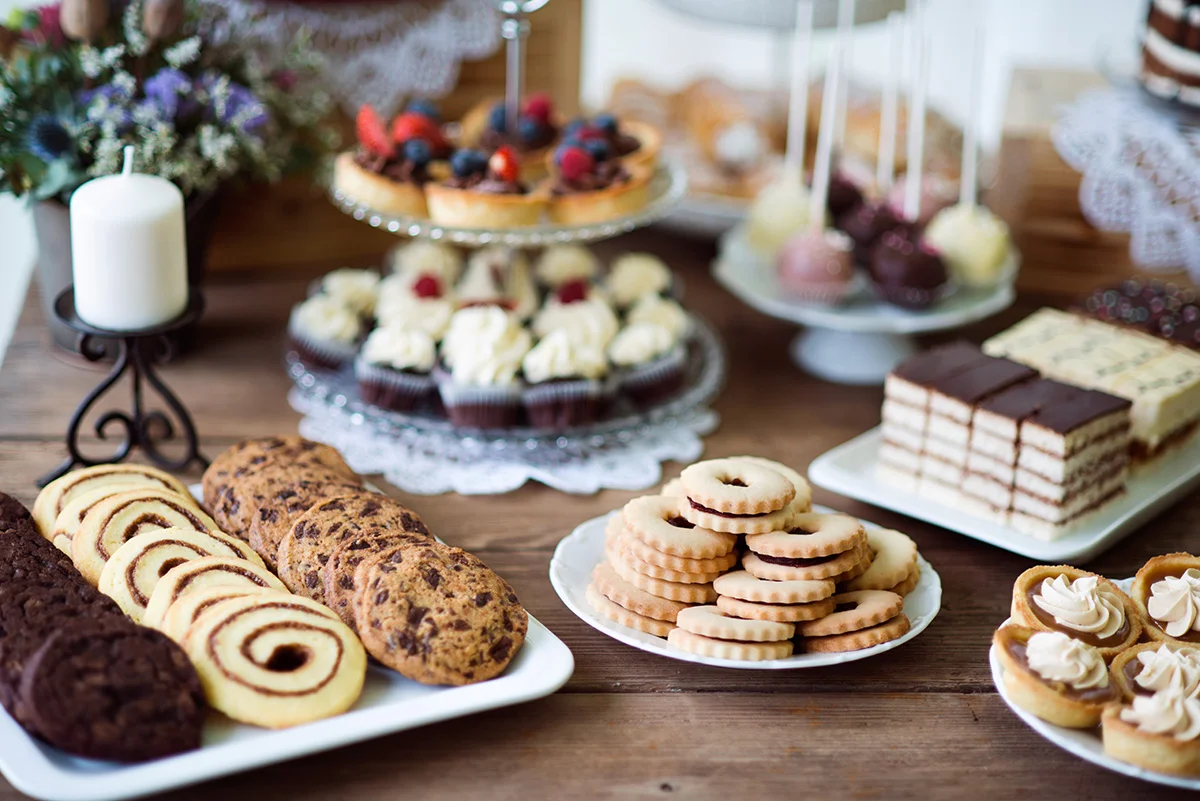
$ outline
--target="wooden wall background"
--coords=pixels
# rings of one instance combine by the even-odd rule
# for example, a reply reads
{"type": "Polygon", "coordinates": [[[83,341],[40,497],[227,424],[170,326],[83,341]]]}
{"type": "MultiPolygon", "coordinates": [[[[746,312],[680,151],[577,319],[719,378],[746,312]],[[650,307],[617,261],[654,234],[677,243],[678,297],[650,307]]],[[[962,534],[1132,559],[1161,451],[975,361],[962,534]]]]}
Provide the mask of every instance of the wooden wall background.
{"type": "MultiPolygon", "coordinates": [[[[224,197],[207,265],[210,271],[230,271],[364,263],[375,259],[398,240],[395,235],[375,230],[342,214],[329,203],[320,187],[315,186],[311,177],[299,176],[276,185],[247,187],[224,197]]],[[[582,0],[556,0],[531,16],[532,31],[527,43],[527,90],[551,92],[564,114],[573,114],[579,106],[582,0]]],[[[489,59],[462,64],[458,87],[451,96],[439,102],[447,119],[456,119],[479,100],[502,95],[505,72],[503,47],[489,59]]],[[[343,119],[346,147],[353,141],[351,121],[343,119]]]]}

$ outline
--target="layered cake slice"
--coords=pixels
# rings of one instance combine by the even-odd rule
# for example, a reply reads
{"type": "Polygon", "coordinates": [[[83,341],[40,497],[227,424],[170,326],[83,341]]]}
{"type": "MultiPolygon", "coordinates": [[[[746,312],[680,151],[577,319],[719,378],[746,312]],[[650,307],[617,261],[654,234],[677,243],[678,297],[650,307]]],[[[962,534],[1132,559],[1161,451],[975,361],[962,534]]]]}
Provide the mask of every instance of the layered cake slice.
{"type": "Polygon", "coordinates": [[[1160,97],[1177,100],[1185,105],[1200,105],[1200,4],[1195,0],[1151,0],[1145,35],[1143,40],[1141,81],[1146,90],[1160,97]]]}

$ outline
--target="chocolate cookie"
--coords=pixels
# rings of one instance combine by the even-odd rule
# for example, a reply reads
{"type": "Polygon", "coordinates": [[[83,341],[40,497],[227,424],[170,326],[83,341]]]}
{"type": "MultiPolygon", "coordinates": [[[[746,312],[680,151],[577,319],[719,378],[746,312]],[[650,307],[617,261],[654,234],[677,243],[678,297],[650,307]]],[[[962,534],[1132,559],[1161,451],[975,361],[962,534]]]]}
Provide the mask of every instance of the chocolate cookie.
{"type": "Polygon", "coordinates": [[[428,530],[416,514],[388,496],[374,493],[359,493],[317,503],[295,521],[281,542],[277,556],[277,568],[279,576],[292,592],[326,603],[322,572],[338,542],[372,533],[397,530],[428,535],[428,530]]]}
{"type": "Polygon", "coordinates": [[[248,543],[264,560],[269,567],[274,569],[281,542],[297,519],[318,502],[331,498],[367,492],[360,483],[339,479],[332,480],[325,478],[319,480],[299,479],[274,487],[257,499],[257,509],[248,532],[248,543]]]}
{"type": "Polygon", "coordinates": [[[511,587],[478,559],[461,550],[431,540],[388,550],[360,566],[353,607],[358,631],[368,652],[385,665],[420,683],[461,685],[486,680],[501,673],[520,649],[527,631],[528,617],[511,587]]]}
{"type": "Polygon", "coordinates": [[[323,570],[322,575],[325,602],[345,623],[353,628],[356,626],[353,599],[356,589],[356,574],[359,567],[364,561],[383,552],[410,545],[420,545],[429,540],[427,533],[396,531],[366,532],[360,535],[343,539],[335,545],[323,570]]]}
{"type": "Polygon", "coordinates": [[[28,660],[22,673],[18,699],[19,717],[28,721],[43,739],[70,754],[91,758],[130,762],[153,759],[199,748],[205,713],[204,697],[200,682],[184,651],[159,632],[114,619],[100,624],[84,621],[69,623],[52,633],[28,660]]]}
{"type": "Polygon", "coordinates": [[[29,510],[17,499],[4,493],[0,493],[0,537],[10,536],[15,533],[31,533],[38,537],[38,528],[29,510]]]}
{"type": "MultiPolygon", "coordinates": [[[[294,436],[246,440],[231,447],[218,456],[205,472],[202,480],[204,504],[215,512],[220,497],[232,482],[246,478],[258,471],[269,462],[283,462],[297,467],[314,466],[327,468],[335,474],[350,478],[356,477],[337,451],[329,446],[294,436]]],[[[224,523],[218,515],[218,522],[224,523]]]]}

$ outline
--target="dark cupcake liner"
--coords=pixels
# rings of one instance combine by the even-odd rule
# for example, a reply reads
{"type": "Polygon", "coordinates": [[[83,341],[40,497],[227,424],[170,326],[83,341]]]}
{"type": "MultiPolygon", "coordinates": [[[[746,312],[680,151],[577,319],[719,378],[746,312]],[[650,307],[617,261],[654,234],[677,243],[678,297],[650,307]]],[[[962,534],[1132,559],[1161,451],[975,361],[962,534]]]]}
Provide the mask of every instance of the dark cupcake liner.
{"type": "Polygon", "coordinates": [[[394,411],[410,411],[434,392],[435,384],[431,375],[397,370],[367,362],[360,356],[355,362],[355,374],[359,385],[361,398],[369,404],[394,411]]]}
{"type": "Polygon", "coordinates": [[[454,426],[485,429],[511,427],[518,423],[522,407],[522,386],[519,382],[506,386],[487,386],[459,384],[454,381],[448,372],[436,368],[434,377],[447,417],[454,426]]]}
{"type": "Polygon", "coordinates": [[[654,405],[676,394],[682,389],[684,382],[684,370],[687,358],[687,344],[679,343],[668,352],[648,363],[627,369],[620,377],[621,390],[640,406],[654,405]]]}
{"type": "Polygon", "coordinates": [[[295,351],[302,362],[311,368],[336,371],[353,362],[357,353],[357,343],[345,344],[320,340],[298,331],[294,327],[290,327],[288,332],[291,349],[295,351]]]}
{"type": "Polygon", "coordinates": [[[612,382],[592,379],[568,379],[550,381],[527,386],[523,394],[523,403],[530,425],[536,428],[551,430],[560,430],[594,423],[607,415],[611,408],[615,395],[615,387],[612,382]]]}

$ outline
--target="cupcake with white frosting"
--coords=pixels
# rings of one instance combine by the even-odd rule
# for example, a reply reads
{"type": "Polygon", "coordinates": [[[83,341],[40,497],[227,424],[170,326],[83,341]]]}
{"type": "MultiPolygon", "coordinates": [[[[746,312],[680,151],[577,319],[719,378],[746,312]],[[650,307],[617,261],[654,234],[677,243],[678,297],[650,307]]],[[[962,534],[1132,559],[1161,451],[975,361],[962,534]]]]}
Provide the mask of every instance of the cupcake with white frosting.
{"type": "Polygon", "coordinates": [[[603,353],[621,326],[616,315],[606,302],[598,298],[586,298],[575,296],[565,302],[557,296],[548,301],[532,322],[533,332],[540,338],[544,338],[554,331],[562,330],[574,339],[597,348],[603,353]]]}
{"type": "Polygon", "coordinates": [[[554,245],[546,248],[539,257],[535,266],[536,277],[541,284],[551,290],[575,281],[593,282],[599,274],[600,262],[591,250],[581,245],[554,245]]]}
{"type": "Polygon", "coordinates": [[[379,291],[380,276],[376,271],[364,269],[341,268],[324,275],[319,284],[319,291],[350,308],[365,318],[370,318],[373,314],[379,291]]]}
{"type": "Polygon", "coordinates": [[[418,276],[427,274],[435,276],[447,287],[451,287],[458,281],[463,269],[463,257],[453,246],[429,240],[415,240],[408,244],[397,247],[391,252],[391,269],[393,274],[414,278],[418,276]]]}
{"type": "Polygon", "coordinates": [[[288,332],[292,347],[303,363],[312,368],[336,371],[354,360],[363,328],[363,320],[359,313],[342,302],[325,294],[317,294],[294,306],[289,317],[288,332]]]}
{"type": "Polygon", "coordinates": [[[362,399],[373,405],[396,411],[409,411],[431,395],[436,388],[431,373],[436,361],[436,347],[433,339],[427,332],[396,326],[386,326],[373,330],[365,341],[355,362],[355,371],[362,399]]]}
{"type": "Polygon", "coordinates": [[[677,393],[682,386],[688,350],[679,336],[660,324],[651,322],[636,322],[622,329],[608,346],[607,356],[616,369],[620,390],[641,406],[653,405],[677,393]]]}
{"type": "Polygon", "coordinates": [[[608,364],[603,350],[595,342],[570,336],[566,330],[556,329],[539,341],[523,358],[522,371],[527,384],[523,396],[526,413],[533,427],[550,430],[561,430],[594,422],[606,415],[614,397],[614,386],[608,380],[608,364]]]}
{"type": "Polygon", "coordinates": [[[666,294],[672,286],[672,273],[666,264],[655,255],[648,253],[629,252],[620,256],[612,263],[605,283],[610,297],[618,308],[627,308],[645,296],[666,294]]]}
{"type": "Polygon", "coordinates": [[[441,366],[433,372],[448,417],[455,426],[475,428],[499,428],[515,425],[520,415],[523,385],[519,376],[523,359],[532,346],[532,337],[514,315],[497,306],[480,306],[460,310],[454,314],[441,347],[441,366]]]}
{"type": "Polygon", "coordinates": [[[402,275],[392,275],[382,281],[375,310],[375,318],[380,327],[399,328],[425,332],[437,343],[444,336],[456,307],[452,299],[446,292],[444,283],[433,274],[423,274],[414,278],[402,275]]]}
{"type": "Polygon", "coordinates": [[[676,301],[656,295],[644,295],[627,311],[626,320],[628,324],[643,323],[655,323],[667,329],[674,336],[682,340],[686,338],[691,329],[691,318],[676,301]]]}
{"type": "Polygon", "coordinates": [[[460,301],[463,306],[493,304],[501,306],[517,315],[522,320],[528,319],[537,311],[539,303],[539,293],[533,279],[528,259],[521,251],[503,246],[492,246],[478,250],[470,257],[460,290],[460,301]]]}

